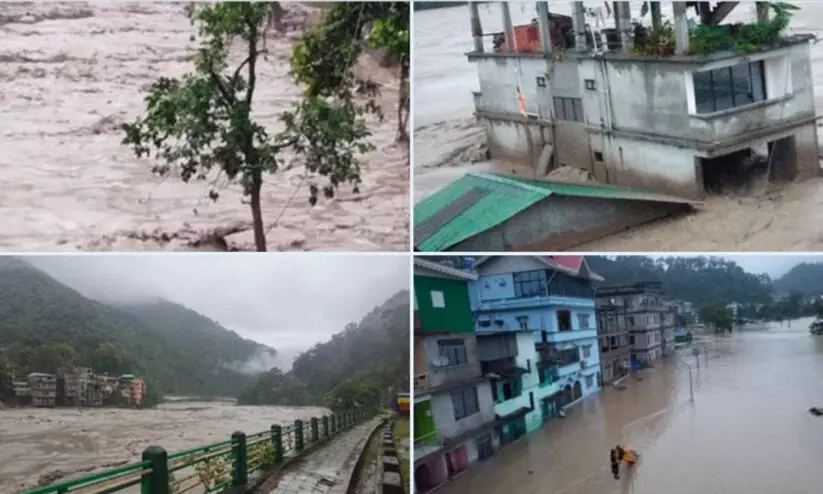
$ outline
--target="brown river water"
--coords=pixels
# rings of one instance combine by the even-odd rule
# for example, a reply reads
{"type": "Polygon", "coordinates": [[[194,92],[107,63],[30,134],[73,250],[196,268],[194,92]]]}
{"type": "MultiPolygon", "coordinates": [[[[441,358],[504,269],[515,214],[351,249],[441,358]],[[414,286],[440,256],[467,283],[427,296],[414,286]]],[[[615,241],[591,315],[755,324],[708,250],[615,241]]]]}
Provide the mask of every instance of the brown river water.
{"type": "MultiPolygon", "coordinates": [[[[468,7],[463,7],[415,12],[414,33],[414,75],[413,124],[415,129],[414,198],[416,202],[471,170],[530,173],[515,164],[494,162],[467,163],[484,159],[483,130],[474,121],[472,91],[479,89],[476,70],[464,56],[472,47],[468,7]]],[[[709,197],[696,214],[663,220],[599,240],[577,248],[589,251],[796,251],[823,250],[823,177],[801,183],[753,187],[750,193],[739,195],[727,194],[709,197]]],[[[791,30],[820,34],[819,19],[823,18],[823,2],[801,1],[792,3],[802,8],[792,20],[791,30]]],[[[479,9],[484,32],[503,31],[499,4],[484,4],[479,9]]],[[[514,24],[528,23],[535,16],[533,3],[511,2],[511,13],[514,24]]],[[[823,85],[823,43],[812,46],[813,75],[817,86],[823,85]]],[[[754,15],[754,5],[741,5],[728,17],[730,21],[750,20],[754,15]]],[[[552,2],[549,7],[553,12],[568,15],[570,2],[552,2]]],[[[823,86],[816,94],[817,113],[823,113],[823,86]]],[[[632,2],[633,14],[638,16],[642,2],[632,2]]],[[[602,2],[585,2],[590,7],[602,6],[602,2]]],[[[670,4],[664,3],[663,14],[672,9],[670,4]]]]}
{"type": "Polygon", "coordinates": [[[815,417],[807,411],[812,406],[823,406],[823,338],[810,336],[808,329],[811,319],[793,320],[791,326],[776,324],[751,326],[728,335],[699,337],[697,345],[703,349],[699,370],[689,349],[681,349],[676,357],[641,372],[642,380],[626,379],[624,391],[609,387],[567,411],[568,417],[551,423],[498,452],[498,456],[470,470],[440,490],[437,494],[544,494],[604,494],[608,493],[635,494],[811,494],[820,491],[823,475],[819,460],[823,457],[823,417],[815,417]],[[624,464],[620,480],[613,479],[609,467],[609,450],[619,443],[638,450],[641,459],[631,472],[624,464]],[[693,369],[694,401],[690,401],[688,364],[693,369]]]}
{"type": "Polygon", "coordinates": [[[92,409],[0,409],[0,492],[6,494],[34,487],[42,479],[63,477],[63,479],[94,471],[140,460],[142,451],[150,445],[160,445],[171,453],[226,440],[237,430],[252,433],[268,430],[272,424],[291,424],[296,420],[323,416],[324,410],[320,408],[306,408],[237,406],[226,403],[188,403],[169,403],[152,410],[92,409]]]}
{"type": "MultiPolygon", "coordinates": [[[[151,162],[136,159],[128,148],[121,146],[120,123],[133,120],[145,107],[143,100],[147,87],[159,76],[180,76],[191,70],[192,28],[178,3],[111,3],[0,3],[0,251],[111,250],[185,250],[205,232],[250,221],[250,211],[237,186],[222,184],[221,197],[215,204],[208,199],[206,183],[184,184],[173,176],[163,179],[150,174],[151,162]]],[[[365,55],[357,69],[372,76],[384,88],[379,103],[390,110],[384,122],[370,121],[375,151],[363,156],[363,181],[359,197],[342,188],[339,200],[321,201],[313,209],[308,203],[308,184],[299,161],[289,156],[286,171],[268,176],[263,188],[264,222],[275,225],[269,233],[269,250],[408,251],[409,191],[408,145],[395,145],[396,76],[365,55]]],[[[300,90],[288,74],[290,45],[301,27],[317,16],[314,7],[294,3],[287,7],[286,24],[292,30],[270,35],[266,45],[273,55],[259,65],[254,115],[274,133],[279,125],[278,114],[297,100],[300,90]]],[[[246,250],[254,245],[250,231],[227,237],[228,246],[246,250]]]]}

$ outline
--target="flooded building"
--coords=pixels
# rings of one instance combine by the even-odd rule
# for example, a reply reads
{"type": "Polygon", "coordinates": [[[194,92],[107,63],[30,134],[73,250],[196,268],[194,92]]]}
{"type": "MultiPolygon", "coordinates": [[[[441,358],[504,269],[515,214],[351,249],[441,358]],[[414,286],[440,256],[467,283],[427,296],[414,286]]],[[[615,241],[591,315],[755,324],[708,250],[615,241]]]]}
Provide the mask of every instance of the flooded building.
{"type": "Polygon", "coordinates": [[[649,364],[674,352],[674,331],[676,312],[675,306],[663,299],[664,292],[661,282],[640,282],[632,284],[604,287],[597,290],[597,299],[605,306],[615,306],[621,308],[616,316],[617,325],[624,328],[617,331],[627,331],[633,367],[649,364]]]}
{"type": "Polygon", "coordinates": [[[719,183],[754,172],[771,180],[802,180],[820,175],[810,44],[814,34],[787,35],[785,10],[771,12],[767,2],[758,2],[757,21],[769,39],[741,39],[718,43],[695,31],[695,23],[719,27],[739,2],[672,2],[650,2],[650,23],[637,22],[640,5],[622,1],[589,8],[575,0],[571,17],[550,14],[548,2],[537,2],[537,18],[529,25],[513,26],[507,1],[499,4],[504,32],[484,33],[475,2],[469,5],[475,48],[466,56],[477,68],[480,90],[474,93],[476,117],[484,124],[492,157],[529,164],[538,178],[561,166],[585,170],[599,183],[629,186],[692,199],[700,198],[719,183]],[[671,9],[672,25],[663,25],[663,9],[671,9]],[[694,7],[697,20],[689,17],[694,7]]]}
{"type": "Polygon", "coordinates": [[[479,334],[506,330],[528,332],[538,352],[534,364],[540,385],[529,397],[533,425],[539,426],[543,419],[551,417],[561,409],[598,390],[600,381],[600,367],[592,281],[603,279],[590,270],[583,256],[490,256],[478,258],[474,268],[478,274],[478,280],[470,282],[472,302],[479,334]]]}
{"type": "Polygon", "coordinates": [[[141,378],[131,374],[124,374],[119,378],[118,388],[123,398],[125,398],[130,405],[138,406],[142,403],[145,390],[145,383],[141,378]]]}
{"type": "Polygon", "coordinates": [[[470,464],[487,459],[493,455],[496,441],[493,433],[496,423],[495,411],[489,381],[481,372],[474,321],[469,301],[468,281],[477,278],[474,274],[420,258],[414,258],[414,476],[418,492],[427,492],[445,483],[468,468],[470,464]]]}
{"type": "Polygon", "coordinates": [[[52,374],[42,373],[30,373],[28,377],[31,393],[31,404],[37,407],[52,407],[56,406],[57,388],[57,376],[52,374]]]}
{"type": "Polygon", "coordinates": [[[629,341],[629,335],[625,321],[627,313],[626,302],[624,298],[598,296],[596,291],[596,311],[598,323],[597,328],[599,343],[601,368],[602,384],[611,383],[627,374],[630,368],[631,348],[629,341]]]}
{"type": "Polygon", "coordinates": [[[30,398],[31,394],[31,387],[28,381],[12,381],[12,389],[14,393],[17,398],[24,398],[22,397],[30,398]]]}
{"type": "Polygon", "coordinates": [[[63,380],[63,386],[66,404],[76,406],[88,406],[91,392],[91,386],[93,374],[92,369],[85,367],[76,367],[72,369],[60,369],[57,377],[63,380]]]}

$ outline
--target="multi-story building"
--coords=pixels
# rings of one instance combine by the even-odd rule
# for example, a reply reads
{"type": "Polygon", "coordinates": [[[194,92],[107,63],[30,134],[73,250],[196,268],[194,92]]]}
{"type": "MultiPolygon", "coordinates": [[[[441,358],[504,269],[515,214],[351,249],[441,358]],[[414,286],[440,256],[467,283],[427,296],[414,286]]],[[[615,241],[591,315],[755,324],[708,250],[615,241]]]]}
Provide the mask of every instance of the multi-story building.
{"type": "Polygon", "coordinates": [[[12,386],[14,394],[18,398],[24,398],[22,397],[31,398],[31,387],[28,381],[12,381],[12,386]]]}
{"type": "Polygon", "coordinates": [[[600,296],[596,291],[596,310],[598,323],[597,325],[600,353],[602,383],[610,383],[626,375],[630,369],[631,349],[629,342],[629,334],[626,328],[626,301],[622,298],[600,296]]]}
{"type": "MultiPolygon", "coordinates": [[[[528,371],[529,377],[535,369],[538,387],[527,396],[530,407],[526,423],[529,430],[539,426],[543,419],[553,416],[560,409],[599,389],[600,368],[592,282],[601,278],[590,270],[583,256],[491,256],[479,258],[474,267],[479,279],[470,283],[472,304],[475,313],[478,334],[506,331],[529,332],[537,350],[536,361],[530,361],[531,352],[523,351],[519,367],[528,371]]],[[[519,335],[517,349],[523,348],[519,335]]]]}
{"type": "Polygon", "coordinates": [[[30,373],[28,377],[31,393],[32,405],[39,407],[52,407],[56,406],[57,388],[57,378],[54,374],[40,373],[30,373]]]}
{"type": "MultiPolygon", "coordinates": [[[[483,31],[476,2],[470,2],[474,48],[467,56],[477,68],[480,89],[474,93],[477,118],[485,125],[492,157],[529,164],[540,177],[557,165],[583,169],[600,182],[637,187],[685,197],[700,198],[720,171],[743,164],[755,152],[769,155],[771,178],[787,180],[812,178],[820,174],[810,43],[815,35],[786,33],[743,52],[724,44],[712,53],[691,53],[689,46],[693,33],[687,11],[692,7],[698,10],[700,22],[719,26],[740,2],[718,2],[714,8],[709,2],[650,2],[650,25],[642,26],[632,18],[630,1],[614,2],[614,16],[601,7],[586,8],[583,1],[573,1],[571,18],[549,14],[548,2],[537,2],[536,23],[513,27],[507,1],[500,4],[503,32],[493,38],[483,31]],[[662,44],[654,34],[664,27],[662,9],[670,9],[674,39],[670,46],[662,44]],[[490,50],[483,41],[497,39],[490,50]]],[[[769,20],[768,2],[758,2],[757,21],[769,20]]]]}
{"type": "Polygon", "coordinates": [[[474,274],[417,257],[414,261],[414,468],[415,483],[418,492],[427,492],[448,481],[477,461],[483,460],[493,455],[495,444],[494,430],[496,419],[489,381],[481,372],[474,321],[469,302],[467,282],[476,278],[474,274]]]}
{"type": "Polygon", "coordinates": [[[76,367],[72,369],[58,369],[58,378],[63,380],[64,392],[66,404],[76,406],[88,406],[90,397],[92,378],[93,374],[91,369],[86,367],[76,367]]]}
{"type": "Polygon", "coordinates": [[[616,316],[618,327],[623,326],[628,333],[632,364],[638,366],[646,365],[674,352],[674,328],[676,317],[676,310],[673,305],[663,300],[664,291],[660,282],[640,282],[632,284],[606,287],[597,290],[597,298],[603,303],[622,307],[622,314],[616,316]]]}

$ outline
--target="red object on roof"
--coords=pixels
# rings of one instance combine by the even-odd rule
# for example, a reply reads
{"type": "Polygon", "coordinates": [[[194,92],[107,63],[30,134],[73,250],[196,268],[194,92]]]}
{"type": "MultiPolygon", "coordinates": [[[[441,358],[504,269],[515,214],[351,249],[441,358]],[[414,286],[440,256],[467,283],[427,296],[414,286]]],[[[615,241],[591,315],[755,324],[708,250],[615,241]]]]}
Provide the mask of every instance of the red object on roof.
{"type": "Polygon", "coordinates": [[[583,256],[545,256],[548,260],[556,264],[575,270],[579,270],[583,261],[583,256]]]}

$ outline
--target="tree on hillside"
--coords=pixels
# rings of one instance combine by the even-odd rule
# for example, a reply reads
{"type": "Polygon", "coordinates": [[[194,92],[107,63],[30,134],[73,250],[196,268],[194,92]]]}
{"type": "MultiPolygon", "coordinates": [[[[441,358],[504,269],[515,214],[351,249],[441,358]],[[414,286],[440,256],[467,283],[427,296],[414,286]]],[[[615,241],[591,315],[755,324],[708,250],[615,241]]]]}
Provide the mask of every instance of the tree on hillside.
{"type": "Polygon", "coordinates": [[[726,307],[719,304],[707,306],[700,309],[700,317],[703,322],[714,326],[716,332],[725,331],[731,332],[733,327],[733,313],[726,307]]]}
{"type": "Polygon", "coordinates": [[[344,410],[348,410],[357,407],[375,407],[379,406],[380,396],[380,390],[374,381],[366,380],[344,379],[327,395],[327,406],[335,412],[344,410]]]}
{"type": "MultiPolygon", "coordinates": [[[[215,186],[221,177],[242,184],[244,195],[249,197],[256,250],[266,251],[266,239],[261,204],[262,177],[281,169],[284,151],[290,149],[303,157],[308,174],[327,178],[329,185],[323,188],[326,197],[333,197],[338,186],[350,183],[356,190],[361,178],[357,155],[371,148],[366,139],[370,134],[362,117],[365,109],[346,96],[351,79],[353,42],[328,65],[315,64],[313,60],[322,60],[328,55],[321,51],[326,45],[299,44],[292,57],[315,70],[314,78],[324,81],[325,92],[306,91],[294,109],[281,112],[280,119],[286,124],[283,132],[273,135],[251,116],[258,83],[258,61],[269,54],[265,46],[265,33],[271,17],[278,18],[270,3],[245,3],[221,2],[212,4],[191,4],[186,7],[186,13],[198,29],[199,44],[193,71],[180,78],[161,77],[150,87],[146,102],[146,112],[133,123],[122,125],[125,135],[123,144],[131,147],[137,156],[155,159],[154,173],[164,176],[175,171],[185,183],[192,179],[211,182],[209,196],[213,200],[220,198],[215,186]],[[233,66],[229,62],[231,46],[238,42],[246,55],[242,62],[233,66]]],[[[363,20],[347,26],[351,37],[358,36],[363,29],[363,20]]],[[[313,182],[310,186],[310,202],[316,204],[319,189],[313,182]]],[[[377,34],[381,33],[379,16],[370,19],[377,34]]],[[[374,38],[380,42],[393,42],[393,37],[374,38]]],[[[332,7],[326,15],[331,15],[343,8],[332,7]]],[[[371,5],[369,2],[337,5],[371,5]]]]}
{"type": "Polygon", "coordinates": [[[823,335],[823,303],[818,302],[815,307],[816,315],[815,319],[810,326],[810,332],[814,335],[823,335]]]}
{"type": "Polygon", "coordinates": [[[364,109],[383,116],[373,99],[377,93],[377,86],[366,80],[357,80],[351,68],[365,46],[384,50],[389,62],[398,68],[399,78],[396,140],[400,142],[408,141],[410,47],[409,29],[410,15],[408,2],[341,2],[329,7],[321,22],[309,29],[295,47],[291,61],[292,71],[297,81],[304,85],[306,101],[311,101],[315,98],[332,97],[353,106],[356,95],[366,95],[369,99],[364,109]]]}

